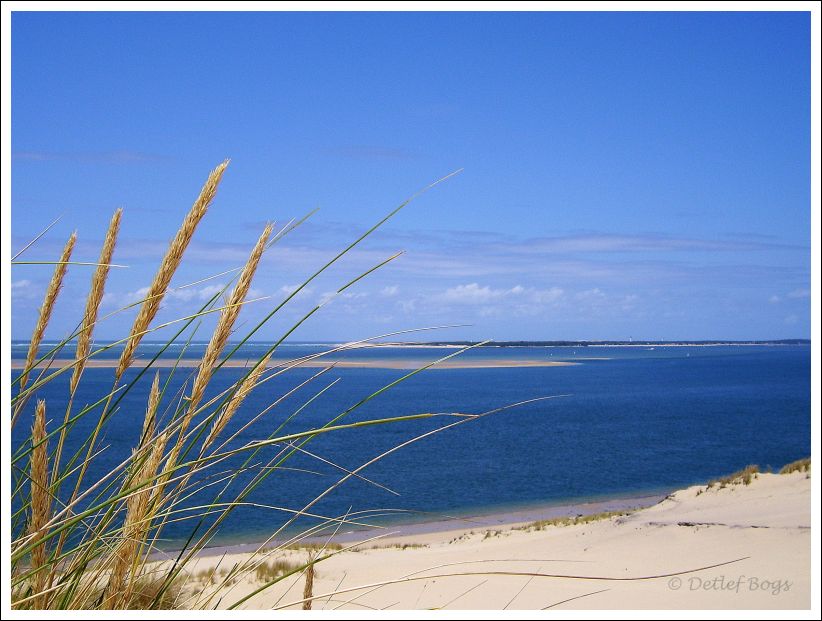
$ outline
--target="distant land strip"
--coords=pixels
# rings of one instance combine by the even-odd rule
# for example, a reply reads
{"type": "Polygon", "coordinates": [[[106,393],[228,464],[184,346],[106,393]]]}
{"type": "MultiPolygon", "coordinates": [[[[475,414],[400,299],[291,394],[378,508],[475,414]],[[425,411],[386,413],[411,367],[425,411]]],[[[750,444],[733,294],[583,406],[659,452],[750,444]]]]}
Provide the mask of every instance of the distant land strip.
{"type": "MultiPolygon", "coordinates": [[[[332,366],[339,368],[363,368],[413,370],[431,363],[431,360],[395,359],[346,360],[315,359],[302,362],[291,360],[270,360],[267,366],[271,368],[294,365],[301,367],[320,368],[332,366]]],[[[441,362],[431,367],[433,369],[467,369],[545,367],[570,366],[580,364],[576,362],[538,360],[490,359],[481,360],[449,360],[441,362]]],[[[153,362],[152,367],[159,368],[170,368],[175,366],[185,368],[197,367],[200,363],[200,358],[190,358],[188,359],[158,359],[153,362]]],[[[58,359],[49,362],[45,361],[37,365],[36,368],[51,368],[55,370],[74,364],[74,360],[66,359],[58,359]]],[[[118,363],[117,359],[88,360],[86,368],[115,368],[118,363]]],[[[256,360],[232,359],[223,363],[223,367],[240,368],[249,368],[255,364],[256,360]]],[[[24,369],[25,360],[16,359],[11,362],[11,369],[24,369]]],[[[149,361],[135,360],[131,367],[144,368],[149,361]]]]}
{"type": "MultiPolygon", "coordinates": [[[[627,340],[547,341],[491,341],[478,346],[480,347],[606,347],[626,346],[661,347],[684,346],[743,346],[794,345],[810,345],[811,341],[807,339],[783,339],[779,340],[748,340],[744,341],[724,340],[684,340],[676,341],[627,340]]],[[[385,342],[375,343],[374,346],[397,347],[457,347],[476,346],[480,343],[476,341],[431,341],[429,342],[397,342],[391,343],[385,342]]]]}

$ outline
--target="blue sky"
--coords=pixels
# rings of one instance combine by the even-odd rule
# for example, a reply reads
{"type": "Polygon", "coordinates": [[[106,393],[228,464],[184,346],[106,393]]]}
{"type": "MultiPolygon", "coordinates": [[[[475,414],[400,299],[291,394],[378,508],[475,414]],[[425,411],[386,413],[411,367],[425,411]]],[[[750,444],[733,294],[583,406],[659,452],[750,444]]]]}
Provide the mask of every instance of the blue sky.
{"type": "MultiPolygon", "coordinates": [[[[254,283],[254,295],[267,298],[244,309],[240,334],[322,263],[417,189],[460,167],[465,171],[421,196],[297,298],[258,337],[271,339],[335,287],[401,249],[406,254],[334,299],[292,337],[299,340],[341,340],[430,325],[464,323],[472,325],[424,335],[422,339],[687,339],[808,338],[810,334],[810,21],[807,13],[310,13],[14,13],[12,21],[12,246],[19,249],[58,215],[62,220],[21,259],[54,260],[71,229],[79,232],[75,260],[95,260],[109,216],[117,206],[125,210],[115,262],[129,265],[112,273],[104,303],[107,313],[138,297],[211,168],[228,156],[232,160],[214,205],[196,234],[174,287],[241,265],[267,219],[285,223],[317,207],[319,211],[268,253],[254,283]]],[[[17,339],[29,336],[51,268],[17,265],[12,272],[12,332],[17,339]]],[[[80,321],[91,268],[73,266],[48,335],[59,337],[80,321]]],[[[170,293],[161,317],[172,318],[193,310],[225,277],[170,293]]],[[[130,326],[131,314],[122,312],[100,325],[97,336],[115,338],[130,326]]]]}

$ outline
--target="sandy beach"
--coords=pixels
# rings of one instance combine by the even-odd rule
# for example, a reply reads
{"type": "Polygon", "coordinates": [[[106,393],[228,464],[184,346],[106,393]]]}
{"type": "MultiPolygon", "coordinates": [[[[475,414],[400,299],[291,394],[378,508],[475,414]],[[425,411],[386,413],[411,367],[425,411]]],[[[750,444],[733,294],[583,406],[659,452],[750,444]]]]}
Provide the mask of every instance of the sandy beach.
{"type": "MultiPolygon", "coordinates": [[[[552,521],[474,527],[387,537],[347,550],[351,543],[337,543],[344,548],[317,565],[313,585],[313,609],[561,609],[798,609],[810,607],[811,517],[811,481],[808,472],[785,474],[758,474],[747,484],[739,480],[724,487],[695,486],[675,492],[652,506],[616,515],[594,515],[572,523],[552,521]]],[[[247,552],[202,556],[192,564],[180,604],[190,606],[192,592],[201,600],[210,596],[209,606],[224,607],[254,592],[262,584],[253,568],[228,585],[213,586],[208,578],[251,562],[247,552]]],[[[306,578],[300,571],[245,601],[240,608],[300,608],[306,578]]],[[[297,567],[307,559],[308,551],[299,549],[268,551],[263,563],[297,567]]]]}
{"type": "MultiPolygon", "coordinates": [[[[343,360],[319,358],[302,362],[298,366],[308,368],[320,368],[332,366],[339,368],[363,368],[409,370],[417,369],[431,363],[430,359],[347,359],[343,360]]],[[[473,369],[568,366],[578,364],[574,362],[525,359],[503,359],[447,360],[430,367],[432,369],[473,369]]],[[[168,368],[172,367],[193,368],[200,364],[201,359],[158,359],[151,364],[156,368],[168,368]]],[[[56,370],[74,364],[74,360],[64,359],[57,359],[41,363],[34,368],[49,368],[56,370]]],[[[86,368],[116,368],[118,362],[115,358],[103,360],[89,360],[86,364],[86,368]]],[[[250,368],[256,361],[231,359],[223,363],[224,368],[250,368]]],[[[271,368],[290,366],[294,361],[284,360],[271,360],[267,366],[271,368]]],[[[11,362],[11,369],[23,369],[26,361],[17,359],[11,362]]],[[[135,368],[145,367],[149,361],[137,359],[131,366],[135,368]]]]}

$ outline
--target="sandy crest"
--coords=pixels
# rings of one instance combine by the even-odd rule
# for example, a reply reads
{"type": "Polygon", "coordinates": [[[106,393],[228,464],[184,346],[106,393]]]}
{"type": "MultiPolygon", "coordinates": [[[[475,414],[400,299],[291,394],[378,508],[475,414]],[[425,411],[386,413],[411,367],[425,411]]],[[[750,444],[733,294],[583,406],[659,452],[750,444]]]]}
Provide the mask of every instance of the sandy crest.
{"type": "MultiPolygon", "coordinates": [[[[318,564],[313,595],[327,595],[315,601],[313,608],[389,609],[541,609],[546,607],[596,609],[798,609],[810,607],[811,519],[811,480],[804,472],[787,475],[760,474],[749,485],[737,484],[722,489],[697,486],[676,492],[655,506],[625,516],[569,526],[550,526],[541,530],[508,528],[503,530],[429,533],[402,539],[380,540],[379,545],[412,544],[425,547],[364,549],[344,552],[318,564]],[[520,575],[528,572],[594,578],[581,579],[520,575]],[[377,588],[357,588],[399,579],[406,581],[377,588]],[[642,580],[628,580],[677,572],[691,573],[642,580]],[[728,564],[708,569],[698,569],[723,563],[728,564]]],[[[298,574],[249,599],[242,608],[267,608],[300,604],[305,579],[298,574]]],[[[246,554],[199,558],[192,572],[205,572],[247,560],[246,554]]],[[[221,590],[222,607],[253,591],[259,584],[252,576],[221,590]]],[[[299,562],[307,557],[304,551],[280,552],[277,557],[299,562]]],[[[191,587],[201,594],[214,588],[193,580],[191,587]]]]}

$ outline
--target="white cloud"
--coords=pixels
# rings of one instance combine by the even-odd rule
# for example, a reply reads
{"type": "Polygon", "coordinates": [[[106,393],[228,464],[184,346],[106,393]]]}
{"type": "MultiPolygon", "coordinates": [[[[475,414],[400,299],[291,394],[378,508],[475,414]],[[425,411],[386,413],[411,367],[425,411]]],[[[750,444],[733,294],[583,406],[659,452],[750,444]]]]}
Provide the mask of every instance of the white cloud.
{"type": "Polygon", "coordinates": [[[122,307],[136,303],[145,298],[150,288],[146,286],[130,292],[105,292],[101,303],[104,306],[122,307]]]}
{"type": "Polygon", "coordinates": [[[538,290],[532,289],[531,294],[535,302],[542,304],[547,304],[559,301],[565,294],[564,290],[558,287],[552,287],[545,290],[538,290]]]}
{"type": "Polygon", "coordinates": [[[619,302],[620,306],[623,311],[629,311],[633,310],[636,306],[640,296],[634,294],[630,294],[622,297],[619,302]]]}
{"type": "Polygon", "coordinates": [[[806,298],[810,296],[810,291],[804,288],[800,288],[792,291],[787,294],[787,297],[795,299],[806,298]]]}
{"type": "MultiPolygon", "coordinates": [[[[193,290],[193,292],[200,301],[205,301],[224,290],[225,286],[226,285],[220,284],[206,286],[198,290],[193,290]]],[[[170,291],[172,297],[176,297],[179,293],[179,291],[170,291]]]]}
{"type": "Polygon", "coordinates": [[[769,302],[772,304],[776,304],[780,302],[781,300],[781,298],[777,295],[773,295],[769,298],[769,302]]]}
{"type": "Polygon", "coordinates": [[[605,299],[606,295],[598,288],[594,288],[578,292],[575,296],[576,300],[587,301],[600,301],[605,299]]]}
{"type": "MultiPolygon", "coordinates": [[[[224,290],[225,284],[220,283],[203,286],[199,288],[195,287],[187,287],[176,289],[169,289],[163,298],[163,306],[172,303],[184,303],[196,300],[204,302],[224,290]]],[[[108,292],[104,294],[102,304],[109,306],[122,307],[140,302],[145,299],[149,292],[149,287],[145,286],[133,291],[119,293],[115,292],[108,292]]],[[[225,292],[230,292],[230,289],[225,292]]]]}
{"type": "MultiPolygon", "coordinates": [[[[418,300],[426,306],[434,306],[444,309],[450,306],[477,307],[477,314],[482,317],[492,317],[505,315],[528,316],[537,315],[564,302],[566,294],[562,288],[554,287],[543,289],[518,285],[508,288],[496,288],[474,282],[449,288],[442,292],[427,296],[418,300]]],[[[416,308],[415,300],[401,304],[405,312],[413,312],[416,308]]]]}
{"type": "Polygon", "coordinates": [[[473,282],[448,288],[441,292],[418,296],[413,299],[400,302],[397,307],[409,314],[437,311],[444,314],[456,308],[466,313],[471,308],[480,318],[508,317],[521,318],[547,316],[554,318],[571,314],[576,318],[589,317],[598,317],[604,314],[639,317],[645,313],[642,297],[636,293],[609,294],[599,288],[572,291],[556,286],[546,288],[528,287],[520,285],[509,287],[495,287],[473,282]]]}
{"type": "Polygon", "coordinates": [[[448,289],[440,296],[440,300],[447,303],[466,304],[481,304],[511,296],[517,296],[522,294],[526,290],[522,287],[517,285],[509,289],[494,289],[489,286],[481,286],[477,283],[469,283],[471,284],[460,285],[448,289]]]}
{"type": "Polygon", "coordinates": [[[345,300],[349,302],[362,299],[369,296],[368,294],[363,292],[351,292],[345,291],[341,293],[337,293],[336,291],[325,291],[320,297],[319,304],[325,304],[332,300],[338,299],[341,300],[345,300]]]}
{"type": "Polygon", "coordinates": [[[390,285],[392,286],[387,286],[383,288],[380,292],[381,295],[385,297],[392,297],[396,295],[399,291],[399,287],[396,285],[390,285]]]}
{"type": "Polygon", "coordinates": [[[11,281],[11,290],[12,298],[16,300],[29,299],[37,297],[38,293],[37,289],[30,280],[26,279],[15,281],[11,281]]]}
{"type": "MultiPolygon", "coordinates": [[[[285,296],[289,296],[290,295],[299,289],[300,285],[298,283],[293,285],[284,285],[279,288],[279,293],[285,296]]],[[[299,291],[296,297],[306,296],[314,291],[311,287],[307,287],[299,291]]]]}

